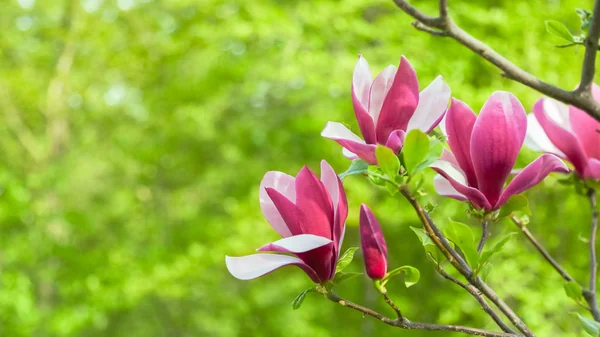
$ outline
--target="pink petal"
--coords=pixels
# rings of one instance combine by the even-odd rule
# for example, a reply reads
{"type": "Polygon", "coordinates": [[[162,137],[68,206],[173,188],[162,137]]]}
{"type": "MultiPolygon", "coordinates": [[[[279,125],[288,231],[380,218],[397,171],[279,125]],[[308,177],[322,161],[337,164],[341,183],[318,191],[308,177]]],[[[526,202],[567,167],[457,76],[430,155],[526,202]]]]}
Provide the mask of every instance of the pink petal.
{"type": "Polygon", "coordinates": [[[437,193],[443,196],[448,197],[462,201],[466,201],[469,199],[463,195],[455,189],[452,185],[449,180],[438,174],[434,178],[434,187],[437,193]]]}
{"type": "Polygon", "coordinates": [[[595,158],[589,158],[588,163],[584,177],[587,178],[598,180],[600,180],[600,160],[599,160],[595,158]]]}
{"type": "MultiPolygon", "coordinates": [[[[537,101],[534,106],[533,111],[537,120],[551,141],[566,157],[574,166],[576,171],[580,174],[584,173],[588,158],[577,136],[564,126],[558,123],[550,117],[550,113],[547,109],[552,101],[551,102],[544,98],[537,101]]],[[[567,121],[569,127],[570,129],[570,122],[567,121]]],[[[550,109],[550,111],[554,111],[554,109],[550,109]]]]}
{"type": "Polygon", "coordinates": [[[441,76],[437,76],[435,80],[430,83],[425,89],[420,92],[418,105],[414,113],[407,126],[407,131],[414,129],[418,129],[426,133],[428,133],[438,125],[447,109],[451,93],[450,87],[444,82],[441,76]]]}
{"type": "Polygon", "coordinates": [[[395,75],[393,83],[384,100],[376,126],[376,133],[378,142],[382,144],[387,141],[390,133],[395,130],[406,130],[409,121],[414,113],[419,101],[418,81],[415,71],[406,58],[402,56],[399,67],[395,75]]]}
{"type": "Polygon", "coordinates": [[[583,111],[572,106],[570,108],[570,119],[572,131],[577,137],[585,152],[588,158],[589,157],[600,159],[600,123],[583,111]]]}
{"type": "Polygon", "coordinates": [[[266,188],[272,188],[276,190],[293,203],[295,200],[295,178],[282,172],[270,171],[265,174],[261,182],[259,193],[259,200],[261,209],[266,219],[271,225],[282,237],[286,237],[292,235],[290,231],[270,197],[268,195],[266,188]]]}
{"type": "Polygon", "coordinates": [[[449,162],[438,160],[430,165],[434,170],[448,180],[452,187],[459,193],[465,196],[475,207],[490,210],[491,206],[485,196],[478,190],[467,185],[467,182],[463,172],[458,168],[454,166],[449,162]]]}
{"type": "Polygon", "coordinates": [[[509,184],[502,194],[494,208],[497,209],[506,203],[511,196],[521,193],[541,182],[546,176],[552,172],[559,172],[568,173],[569,171],[568,167],[556,156],[552,154],[544,154],[520,171],[509,184]]]}
{"type": "Polygon", "coordinates": [[[265,245],[256,250],[258,251],[267,252],[301,253],[302,253],[334,243],[333,241],[323,237],[310,234],[301,234],[299,235],[291,236],[265,245]]]}
{"type": "Polygon", "coordinates": [[[473,111],[463,102],[453,98],[445,118],[446,130],[448,138],[448,144],[460,167],[465,173],[469,186],[476,188],[478,187],[477,177],[474,170],[471,155],[471,137],[474,125],[477,119],[473,111]]]}
{"type": "Polygon", "coordinates": [[[369,113],[371,116],[376,126],[377,124],[383,103],[393,83],[394,77],[396,70],[395,66],[390,65],[378,74],[374,81],[370,90],[369,113]]]}
{"type": "Polygon", "coordinates": [[[347,158],[352,160],[357,159],[359,159],[359,157],[354,153],[345,148],[342,148],[342,154],[347,158]]]}
{"type": "Polygon", "coordinates": [[[341,247],[342,242],[342,237],[348,212],[348,206],[345,192],[341,181],[331,166],[323,159],[321,162],[321,180],[331,197],[334,208],[335,217],[334,220],[334,224],[332,233],[334,242],[337,250],[341,247]]]}
{"type": "MultiPolygon", "coordinates": [[[[295,204],[278,191],[272,188],[267,187],[265,189],[268,196],[272,201],[288,229],[291,235],[297,235],[304,233],[301,226],[302,220],[301,215],[297,208],[295,204]]],[[[290,235],[287,235],[283,237],[290,236],[290,235]]]]}
{"type": "Polygon", "coordinates": [[[320,135],[326,138],[331,139],[337,142],[349,151],[355,154],[365,161],[371,164],[376,164],[377,162],[375,154],[376,145],[371,144],[367,144],[343,125],[336,122],[328,122],[320,135]]]}
{"type": "Polygon", "coordinates": [[[532,113],[527,115],[527,123],[528,121],[526,137],[524,143],[525,146],[534,151],[541,152],[552,153],[564,158],[564,154],[557,148],[554,145],[550,140],[536,118],[534,113],[532,113]]]}
{"type": "Polygon", "coordinates": [[[361,243],[367,275],[373,279],[380,279],[384,277],[387,272],[387,257],[388,253],[386,243],[379,223],[375,216],[372,212],[365,204],[361,204],[360,213],[360,235],[361,243]]]}
{"type": "Polygon", "coordinates": [[[478,188],[492,205],[496,204],[502,192],[504,184],[513,167],[525,137],[527,125],[527,120],[525,111],[519,100],[510,93],[498,91],[492,94],[483,107],[474,125],[471,140],[471,157],[478,184],[478,188]]]}
{"type": "Polygon", "coordinates": [[[334,218],[334,214],[332,201],[323,184],[314,173],[304,166],[297,175],[296,180],[296,201],[297,209],[302,213],[301,223],[302,229],[304,234],[312,234],[332,239],[332,233],[334,218]]]}
{"type": "Polygon", "coordinates": [[[360,54],[354,70],[352,85],[352,94],[353,106],[356,117],[363,136],[367,142],[372,143],[376,142],[374,121],[368,111],[369,101],[369,93],[371,89],[372,76],[367,62],[360,54]]]}
{"type": "Polygon", "coordinates": [[[393,150],[395,154],[399,153],[402,148],[404,139],[406,135],[405,131],[399,130],[394,130],[390,135],[387,141],[385,146],[393,150]]]}
{"type": "Polygon", "coordinates": [[[226,266],[230,273],[236,278],[242,280],[248,280],[256,278],[272,272],[284,266],[293,265],[300,267],[311,279],[314,283],[321,283],[321,281],[314,270],[304,263],[301,259],[291,256],[272,254],[256,254],[240,257],[232,257],[226,256],[226,266]]]}

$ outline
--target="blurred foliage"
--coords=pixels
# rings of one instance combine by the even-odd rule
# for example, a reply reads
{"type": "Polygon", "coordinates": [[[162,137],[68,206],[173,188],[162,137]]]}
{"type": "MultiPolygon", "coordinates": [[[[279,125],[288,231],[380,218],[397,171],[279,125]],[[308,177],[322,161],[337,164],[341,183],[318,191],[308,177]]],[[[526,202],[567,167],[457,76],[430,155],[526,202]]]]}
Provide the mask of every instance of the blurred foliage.
{"type": "MultiPolygon", "coordinates": [[[[349,166],[338,145],[318,136],[327,120],[342,121],[357,131],[350,100],[350,81],[357,53],[364,53],[375,73],[405,54],[416,68],[423,87],[441,73],[453,90],[453,95],[478,110],[493,90],[512,90],[529,110],[540,94],[500,76],[499,71],[452,40],[435,38],[413,29],[408,18],[388,0],[277,1],[169,0],[0,0],[0,153],[0,336],[216,336],[378,336],[392,333],[405,336],[444,336],[448,333],[401,332],[309,294],[300,310],[293,311],[290,303],[311,281],[296,268],[286,268],[261,279],[245,282],[233,279],[225,269],[224,255],[245,255],[277,236],[260,214],[257,187],[265,171],[278,170],[294,174],[305,164],[316,170],[320,159],[325,158],[341,173],[349,166]]],[[[458,23],[527,70],[552,83],[571,89],[577,83],[583,54],[581,48],[559,49],[545,30],[544,20],[559,20],[578,33],[580,21],[573,11],[580,1],[479,1],[451,1],[451,12],[458,23]]],[[[357,245],[358,204],[367,202],[379,217],[387,238],[392,268],[408,263],[422,271],[421,283],[406,290],[399,279],[387,287],[409,319],[495,328],[471,297],[436,275],[410,227],[419,225],[407,203],[355,176],[345,179],[351,208],[345,246],[357,245]]],[[[564,293],[562,281],[519,235],[496,261],[489,282],[540,336],[578,336],[582,333],[572,312],[579,309],[564,293]]],[[[585,200],[552,177],[528,193],[533,213],[530,228],[578,280],[586,283],[587,253],[581,238],[586,237],[590,213],[585,200]]],[[[389,313],[366,278],[356,278],[340,286],[340,295],[389,313]]],[[[438,204],[432,216],[441,223],[449,217],[475,225],[465,214],[466,205],[431,194],[423,199],[438,204]]],[[[494,226],[496,236],[516,229],[508,221],[494,226]]],[[[415,1],[415,5],[434,13],[435,1],[415,1]]],[[[520,168],[536,157],[525,150],[518,164],[520,168]]],[[[348,270],[361,271],[360,255],[348,270]]]]}

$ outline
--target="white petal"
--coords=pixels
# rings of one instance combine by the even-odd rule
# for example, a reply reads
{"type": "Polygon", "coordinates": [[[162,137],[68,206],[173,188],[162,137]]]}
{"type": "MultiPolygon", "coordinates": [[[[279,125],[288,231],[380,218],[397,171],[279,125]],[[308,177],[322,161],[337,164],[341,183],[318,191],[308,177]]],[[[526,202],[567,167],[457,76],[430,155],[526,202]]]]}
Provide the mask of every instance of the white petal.
{"type": "Polygon", "coordinates": [[[265,174],[260,184],[259,199],[261,209],[266,219],[271,225],[281,236],[286,237],[291,235],[291,233],[277,209],[268,195],[266,191],[267,187],[275,189],[291,201],[294,202],[296,197],[295,190],[295,178],[282,172],[274,171],[270,171],[265,174]]]}
{"type": "Polygon", "coordinates": [[[369,68],[368,61],[359,54],[359,58],[355,66],[353,76],[353,89],[360,102],[365,108],[368,106],[369,94],[370,89],[372,82],[372,76],[369,68]]]}
{"type": "Polygon", "coordinates": [[[356,155],[356,154],[350,151],[345,148],[342,148],[342,154],[347,158],[352,160],[360,158],[356,155]]]}
{"type": "Polygon", "coordinates": [[[337,175],[331,166],[323,159],[321,162],[321,176],[320,181],[323,183],[331,198],[334,209],[334,214],[337,210],[339,198],[339,188],[340,188],[337,175]]]}
{"type": "Polygon", "coordinates": [[[269,246],[273,245],[279,247],[288,252],[293,253],[302,253],[324,246],[333,242],[333,241],[324,237],[319,236],[311,234],[301,234],[298,235],[287,237],[271,243],[269,246]]]}
{"type": "Polygon", "coordinates": [[[564,157],[564,154],[557,148],[554,145],[550,140],[542,127],[535,117],[534,113],[527,115],[527,131],[524,143],[525,146],[534,151],[552,153],[564,157]]]}
{"type": "Polygon", "coordinates": [[[444,82],[441,76],[439,76],[426,87],[426,88],[422,90],[419,96],[419,102],[414,114],[408,124],[407,131],[414,129],[418,129],[424,132],[428,132],[432,129],[432,125],[437,121],[447,108],[451,93],[450,87],[444,82]]]}
{"type": "Polygon", "coordinates": [[[353,141],[358,143],[365,144],[365,141],[355,134],[342,124],[337,122],[328,122],[325,127],[321,133],[321,136],[332,139],[345,139],[353,141]]]}
{"type": "Polygon", "coordinates": [[[248,280],[256,278],[266,274],[281,267],[292,264],[304,264],[303,261],[295,257],[285,255],[271,254],[255,254],[241,257],[232,257],[226,256],[226,266],[230,273],[236,278],[242,280],[248,280]]]}
{"type": "Polygon", "coordinates": [[[463,185],[468,186],[465,176],[464,172],[460,168],[456,167],[451,163],[447,161],[442,160],[438,160],[430,165],[430,167],[439,169],[445,172],[449,176],[457,182],[463,185]]]}
{"type": "Polygon", "coordinates": [[[469,199],[457,191],[450,183],[447,179],[442,176],[438,174],[434,178],[434,187],[436,191],[439,195],[451,197],[458,199],[468,200],[469,199]]]}
{"type": "Polygon", "coordinates": [[[560,102],[553,99],[547,98],[543,98],[543,107],[544,111],[548,116],[551,119],[555,122],[560,125],[567,130],[571,130],[571,125],[569,115],[569,110],[568,106],[560,102]]]}
{"type": "Polygon", "coordinates": [[[386,67],[382,72],[378,74],[373,83],[370,90],[369,113],[372,117],[375,125],[377,125],[379,114],[386,96],[392,85],[396,71],[395,66],[391,65],[386,67]]]}

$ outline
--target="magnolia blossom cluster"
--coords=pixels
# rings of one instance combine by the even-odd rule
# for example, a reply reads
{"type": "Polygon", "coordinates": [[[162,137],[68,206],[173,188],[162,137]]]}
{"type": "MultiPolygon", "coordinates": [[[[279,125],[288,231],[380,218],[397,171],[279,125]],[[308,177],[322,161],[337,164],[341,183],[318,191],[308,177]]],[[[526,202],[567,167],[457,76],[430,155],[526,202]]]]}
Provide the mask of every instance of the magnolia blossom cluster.
{"type": "MultiPolygon", "coordinates": [[[[375,150],[379,144],[389,148],[397,154],[402,150],[405,136],[410,130],[417,129],[427,133],[439,125],[448,140],[448,147],[439,159],[429,166],[439,174],[434,179],[434,187],[440,195],[468,202],[475,208],[487,212],[496,211],[506,203],[512,195],[521,193],[539,183],[551,172],[571,172],[561,159],[571,162],[575,174],[582,179],[600,179],[600,124],[582,111],[547,98],[539,99],[528,117],[518,98],[507,92],[496,92],[491,95],[477,115],[464,102],[450,97],[450,87],[439,76],[420,92],[416,72],[406,58],[402,57],[398,69],[390,65],[373,79],[366,60],[360,55],[352,79],[352,102],[362,139],[340,123],[328,122],[321,135],[337,142],[343,147],[343,154],[350,159],[359,158],[372,165],[377,165],[375,150]],[[516,174],[508,184],[519,152],[523,144],[544,154],[516,174]]],[[[344,236],[348,205],[342,182],[329,164],[322,160],[320,178],[305,166],[295,177],[279,172],[267,172],[260,185],[260,205],[266,219],[282,238],[257,249],[259,253],[240,257],[226,257],[227,268],[234,277],[244,280],[260,277],[284,266],[293,265],[299,267],[318,285],[334,279],[344,236]]],[[[367,205],[360,206],[360,239],[367,275],[373,279],[381,279],[387,274],[387,247],[379,222],[367,205]]],[[[600,88],[595,86],[593,91],[595,99],[600,99],[600,88]]]]}

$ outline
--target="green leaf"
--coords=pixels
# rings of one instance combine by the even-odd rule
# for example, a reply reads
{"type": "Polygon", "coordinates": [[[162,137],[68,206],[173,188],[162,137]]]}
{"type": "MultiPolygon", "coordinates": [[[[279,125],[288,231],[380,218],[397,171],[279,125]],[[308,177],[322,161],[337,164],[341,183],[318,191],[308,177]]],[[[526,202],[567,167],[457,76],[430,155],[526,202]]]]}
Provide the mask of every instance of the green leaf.
{"type": "Polygon", "coordinates": [[[337,272],[333,280],[333,283],[336,284],[336,285],[348,280],[354,278],[363,274],[364,273],[356,272],[345,273],[343,272],[337,272]]]}
{"type": "Polygon", "coordinates": [[[596,322],[593,320],[582,316],[578,314],[577,315],[584,330],[590,335],[596,337],[600,336],[600,323],[596,322]]]}
{"type": "Polygon", "coordinates": [[[546,26],[546,30],[552,35],[554,36],[570,42],[575,42],[574,38],[568,29],[563,23],[553,20],[549,20],[545,22],[546,26]]]}
{"type": "Polygon", "coordinates": [[[474,272],[476,276],[490,261],[493,256],[502,251],[505,245],[516,233],[512,232],[504,236],[499,240],[489,249],[483,251],[479,260],[479,264],[474,272]]]}
{"type": "Polygon", "coordinates": [[[354,256],[354,253],[360,248],[356,247],[351,247],[346,250],[342,255],[338,261],[338,263],[336,269],[336,274],[340,272],[346,268],[352,261],[354,256]]]}
{"type": "Polygon", "coordinates": [[[489,263],[487,263],[481,268],[480,275],[481,278],[485,283],[488,279],[489,275],[493,269],[493,265],[489,263]]]}
{"type": "Polygon", "coordinates": [[[420,278],[420,274],[419,270],[411,266],[406,265],[406,266],[399,267],[388,272],[381,281],[381,286],[385,286],[388,281],[393,277],[400,274],[404,274],[404,282],[406,287],[408,288],[417,283],[420,278]]]}
{"type": "Polygon", "coordinates": [[[292,304],[292,308],[295,310],[297,310],[302,304],[307,293],[312,292],[316,292],[315,288],[308,288],[303,291],[293,300],[292,304]]]}
{"type": "Polygon", "coordinates": [[[580,28],[585,31],[587,31],[591,22],[592,16],[592,12],[588,10],[584,9],[576,8],[575,10],[581,21],[581,26],[580,28]]]}
{"type": "Polygon", "coordinates": [[[443,234],[450,240],[460,247],[469,265],[474,268],[478,265],[479,257],[474,240],[473,232],[471,228],[465,224],[458,222],[454,221],[450,219],[447,227],[443,229],[443,234]]]}
{"type": "Polygon", "coordinates": [[[384,175],[384,174],[380,167],[374,165],[370,165],[367,170],[368,176],[370,181],[376,185],[380,186],[384,186],[388,183],[383,179],[379,177],[384,175]]]}
{"type": "Polygon", "coordinates": [[[376,155],[379,166],[383,172],[390,180],[394,181],[399,174],[400,166],[400,162],[398,158],[394,152],[389,148],[382,145],[378,145],[376,149],[376,155]]]}
{"type": "Polygon", "coordinates": [[[583,292],[581,287],[577,282],[569,281],[564,283],[564,290],[568,297],[578,302],[582,300],[583,298],[583,292]]]}
{"type": "Polygon", "coordinates": [[[406,136],[404,142],[402,151],[406,170],[412,175],[412,174],[416,173],[417,166],[425,159],[429,151],[430,147],[430,142],[428,136],[424,133],[418,129],[414,129],[409,132],[406,136]]]}
{"type": "Polygon", "coordinates": [[[411,229],[415,233],[423,245],[423,246],[428,257],[432,259],[435,263],[439,264],[444,261],[445,261],[446,257],[442,252],[435,244],[425,230],[422,228],[412,227],[411,225],[411,229]]]}
{"type": "Polygon", "coordinates": [[[418,164],[415,169],[415,173],[423,170],[428,167],[434,162],[440,158],[443,152],[444,146],[443,148],[443,143],[436,139],[431,142],[429,151],[422,162],[418,164]]]}
{"type": "Polygon", "coordinates": [[[501,207],[499,217],[506,217],[512,215],[513,213],[518,212],[531,216],[531,212],[529,208],[529,203],[527,198],[523,195],[519,194],[520,195],[515,195],[511,196],[505,205],[501,207]]]}
{"type": "Polygon", "coordinates": [[[340,174],[339,175],[339,179],[343,179],[348,176],[360,174],[367,172],[369,165],[368,163],[360,159],[357,159],[353,160],[349,168],[344,172],[340,174]]]}

